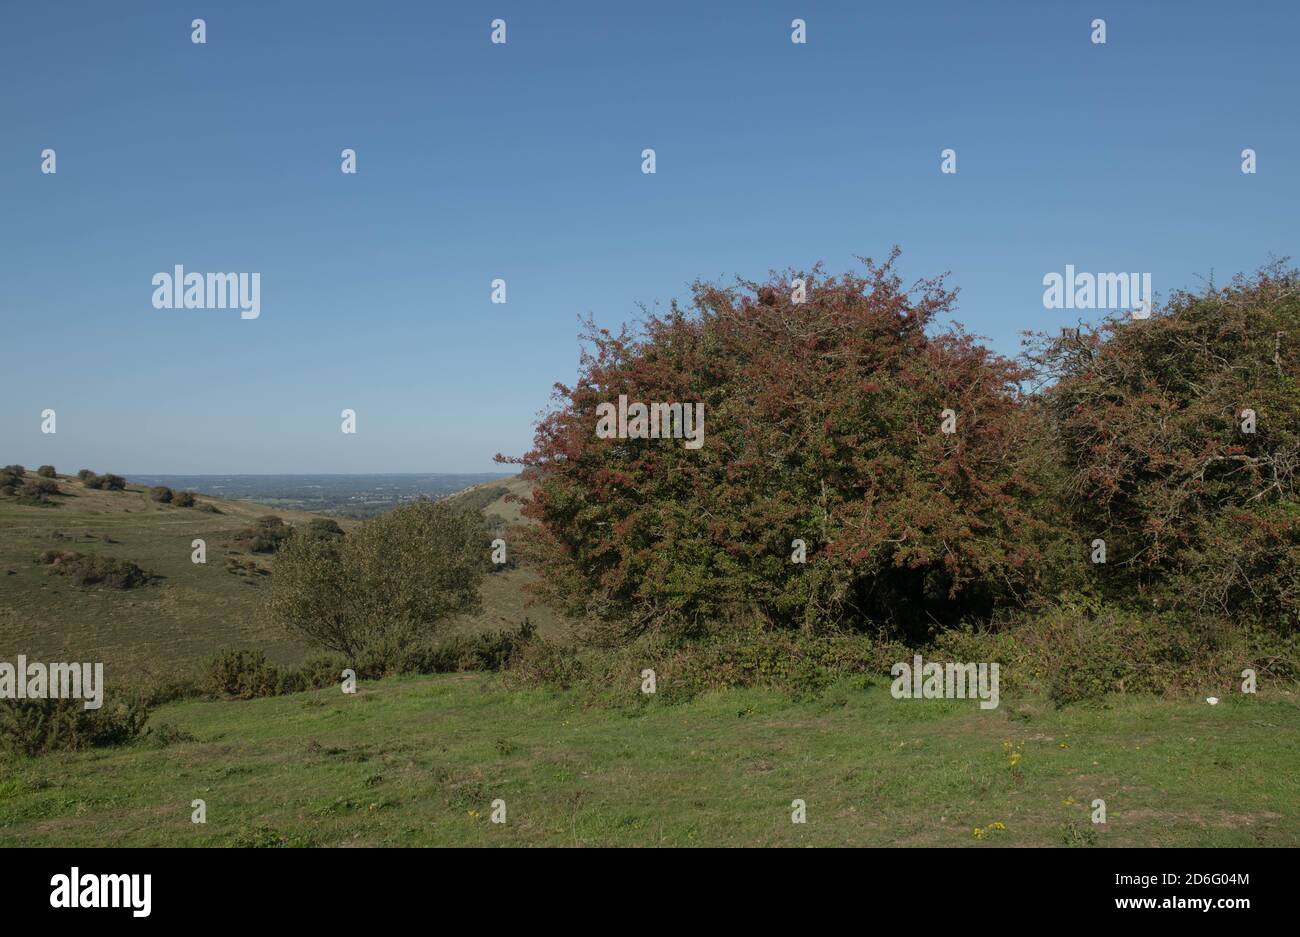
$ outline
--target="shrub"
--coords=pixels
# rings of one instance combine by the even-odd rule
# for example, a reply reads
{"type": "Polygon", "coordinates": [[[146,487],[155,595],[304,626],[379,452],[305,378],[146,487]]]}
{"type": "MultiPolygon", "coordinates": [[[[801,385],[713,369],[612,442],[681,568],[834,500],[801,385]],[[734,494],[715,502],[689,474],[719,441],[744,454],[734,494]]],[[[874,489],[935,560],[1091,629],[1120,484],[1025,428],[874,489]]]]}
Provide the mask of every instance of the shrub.
{"type": "Polygon", "coordinates": [[[254,526],[246,528],[235,536],[235,543],[255,553],[277,553],[293,535],[293,528],[285,524],[280,517],[273,515],[260,517],[254,526]]]}
{"type": "Polygon", "coordinates": [[[535,639],[536,631],[526,618],[518,629],[485,632],[471,635],[457,635],[425,645],[405,646],[392,653],[384,653],[383,649],[368,648],[356,665],[359,673],[372,678],[393,674],[418,673],[423,674],[474,671],[496,672],[505,670],[514,656],[535,639]]]}
{"type": "Polygon", "coordinates": [[[41,477],[51,479],[56,478],[57,474],[54,466],[50,465],[42,465],[36,470],[36,474],[41,477]]]}
{"type": "Polygon", "coordinates": [[[589,615],[599,638],[620,642],[655,629],[693,635],[754,621],[776,628],[818,631],[886,625],[919,640],[941,626],[1023,600],[1050,575],[1048,496],[1039,479],[1047,470],[1050,451],[1025,410],[1017,386],[1030,372],[975,343],[957,327],[935,328],[955,297],[936,279],[906,291],[892,268],[897,251],[882,265],[866,260],[866,275],[828,278],[818,269],[796,275],[806,283],[806,303],[792,303],[794,273],[729,288],[696,283],[692,307],[649,316],[642,332],[612,334],[589,325],[585,338],[593,345],[574,387],[557,386],[557,408],[538,425],[534,449],[521,459],[537,487],[524,513],[540,522],[528,551],[543,566],[543,594],[571,615],[589,615]],[[597,439],[597,406],[616,403],[622,394],[632,402],[704,402],[707,431],[702,448],[686,449],[680,439],[597,439]],[[790,562],[794,539],[807,543],[807,565],[790,562]],[[941,412],[956,411],[956,433],[941,433],[941,412]]]}
{"type": "Polygon", "coordinates": [[[96,474],[91,470],[84,468],[78,471],[77,476],[78,479],[84,481],[94,476],[96,474]]]}
{"type": "Polygon", "coordinates": [[[11,466],[0,470],[0,490],[5,494],[12,495],[16,494],[25,483],[23,473],[17,473],[13,471],[13,467],[11,466]]]}
{"type": "Polygon", "coordinates": [[[302,689],[321,689],[340,685],[343,679],[342,674],[345,669],[354,669],[346,657],[327,654],[313,656],[304,662],[297,672],[297,677],[302,689]]]}
{"type": "Polygon", "coordinates": [[[41,506],[51,506],[50,496],[59,494],[60,490],[57,482],[44,478],[25,480],[14,492],[17,496],[20,503],[41,506]]]}
{"type": "Polygon", "coordinates": [[[53,751],[78,751],[90,748],[125,744],[140,736],[148,717],[147,708],[139,701],[109,697],[97,710],[86,710],[82,699],[31,699],[0,702],[0,747],[9,752],[29,757],[53,751]]]}
{"type": "Polygon", "coordinates": [[[154,501],[161,503],[169,503],[173,501],[174,493],[168,486],[154,486],[149,489],[149,497],[154,501]]]}
{"type": "Polygon", "coordinates": [[[191,508],[195,506],[196,502],[196,497],[194,492],[186,490],[174,493],[172,500],[174,506],[185,508],[191,508]]]}
{"type": "Polygon", "coordinates": [[[643,669],[653,669],[656,676],[656,700],[679,703],[711,690],[747,687],[772,687],[798,698],[815,696],[834,683],[851,678],[865,680],[875,676],[886,677],[894,661],[910,660],[911,652],[901,644],[856,634],[812,635],[750,628],[687,641],[651,633],[621,648],[576,650],[537,639],[519,648],[505,673],[507,683],[514,686],[542,685],[563,688],[578,684],[586,695],[614,704],[640,704],[647,701],[640,690],[643,669]]]}
{"type": "Polygon", "coordinates": [[[309,522],[303,532],[305,536],[315,539],[334,540],[341,539],[346,534],[335,520],[326,518],[315,518],[309,522]]]}
{"type": "Polygon", "coordinates": [[[555,644],[549,641],[539,640],[522,647],[512,660],[506,678],[507,686],[545,686],[560,689],[567,689],[584,676],[584,668],[573,647],[555,644]]]}
{"type": "Polygon", "coordinates": [[[126,486],[126,480],[120,476],[110,473],[99,475],[92,473],[83,480],[85,487],[97,490],[124,490],[126,486]]]}
{"type": "Polygon", "coordinates": [[[284,678],[279,668],[267,661],[264,652],[245,650],[225,650],[211,656],[203,663],[197,685],[206,693],[219,699],[234,700],[244,700],[256,697],[275,695],[281,691],[284,678]]]}
{"type": "Polygon", "coordinates": [[[1300,627],[1300,348],[1300,273],[1277,264],[1200,294],[1178,292],[1146,321],[1115,318],[1057,337],[1040,336],[1031,355],[1046,379],[1056,382],[1043,397],[1065,468],[1068,517],[1082,552],[1095,537],[1107,541],[1107,562],[1092,567],[1099,585],[1112,600],[1145,608],[1175,608],[1193,615],[1217,614],[1291,630],[1300,627]],[[1255,432],[1241,431],[1247,408],[1256,414],[1255,432]]]}
{"type": "Polygon", "coordinates": [[[128,589],[147,584],[151,577],[134,563],[96,554],[84,554],[79,552],[51,550],[42,553],[36,562],[50,567],[53,572],[70,577],[76,584],[84,586],[101,584],[118,589],[128,589]]]}
{"type": "Polygon", "coordinates": [[[11,474],[21,478],[27,473],[25,467],[19,464],[11,464],[4,467],[2,471],[8,474],[11,474]]]}
{"type": "Polygon", "coordinates": [[[481,515],[457,512],[442,504],[416,501],[367,521],[340,541],[291,536],[284,545],[277,560],[269,607],[272,617],[293,635],[356,660],[366,650],[392,659],[406,649],[429,639],[447,618],[477,608],[479,584],[483,575],[480,531],[481,515]]]}

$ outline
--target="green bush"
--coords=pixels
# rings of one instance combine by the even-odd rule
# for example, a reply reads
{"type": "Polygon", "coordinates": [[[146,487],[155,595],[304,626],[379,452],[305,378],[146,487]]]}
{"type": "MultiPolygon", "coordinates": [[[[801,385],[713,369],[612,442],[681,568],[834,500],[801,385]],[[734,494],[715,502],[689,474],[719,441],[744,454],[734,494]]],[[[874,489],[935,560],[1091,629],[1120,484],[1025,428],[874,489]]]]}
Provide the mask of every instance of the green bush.
{"type": "Polygon", "coordinates": [[[154,501],[161,503],[168,503],[172,502],[174,495],[172,489],[166,486],[154,486],[149,489],[149,497],[154,501]]]}
{"type": "Polygon", "coordinates": [[[36,470],[36,474],[41,477],[51,479],[56,478],[57,474],[54,466],[50,465],[42,465],[36,470]]]}
{"type": "Polygon", "coordinates": [[[1060,490],[1061,526],[1072,529],[1081,553],[1094,538],[1106,540],[1108,561],[1091,566],[1091,575],[1110,601],[1143,611],[1179,610],[1193,617],[1208,614],[1240,623],[1248,621],[1287,631],[1300,628],[1300,331],[1300,273],[1279,264],[1199,293],[1177,292],[1147,319],[1109,318],[1097,326],[1041,338],[1032,356],[1050,387],[1041,398],[1064,473],[1060,490]]]}
{"type": "Polygon", "coordinates": [[[147,708],[139,701],[109,697],[97,710],[86,710],[82,699],[65,699],[13,700],[0,702],[0,749],[22,756],[32,756],[55,751],[74,751],[125,744],[139,737],[145,726],[148,716],[147,708]]]}
{"type": "Polygon", "coordinates": [[[448,618],[477,608],[482,575],[481,515],[457,511],[441,503],[415,502],[371,519],[340,540],[290,537],[281,549],[271,583],[270,616],[291,634],[323,648],[388,669],[399,664],[401,656],[410,648],[427,645],[448,618]]]}
{"type": "Polygon", "coordinates": [[[355,669],[344,656],[326,654],[314,656],[305,661],[297,672],[297,677],[302,689],[321,689],[340,685],[343,679],[342,674],[345,669],[355,669]]]}
{"type": "Polygon", "coordinates": [[[85,487],[97,490],[124,490],[126,486],[126,480],[120,476],[110,473],[99,475],[92,473],[83,480],[85,487]]]}
{"type": "Polygon", "coordinates": [[[312,539],[337,540],[345,537],[345,533],[336,520],[325,518],[316,518],[309,521],[303,531],[303,535],[312,539]]]}
{"type": "Polygon", "coordinates": [[[44,551],[37,559],[38,564],[49,566],[53,572],[67,576],[79,585],[85,586],[101,584],[118,589],[129,589],[147,584],[151,577],[134,563],[96,554],[85,554],[74,551],[44,551]]]}
{"type": "Polygon", "coordinates": [[[276,554],[293,535],[293,528],[285,523],[280,517],[273,515],[260,517],[254,526],[246,528],[235,536],[235,543],[255,553],[276,554]]]}
{"type": "Polygon", "coordinates": [[[278,695],[284,688],[285,676],[279,668],[267,661],[264,652],[247,650],[225,650],[210,656],[202,666],[198,681],[201,690],[212,697],[228,700],[244,700],[257,697],[278,695]]]}
{"type": "Polygon", "coordinates": [[[19,503],[36,506],[52,506],[51,496],[61,494],[57,482],[43,478],[26,480],[13,492],[17,497],[19,503]]]}
{"type": "Polygon", "coordinates": [[[813,635],[753,629],[696,640],[680,640],[651,634],[619,648],[587,648],[582,651],[536,639],[524,645],[512,657],[505,675],[509,686],[543,685],[560,689],[579,684],[585,696],[616,704],[645,703],[640,689],[643,669],[655,671],[657,700],[676,703],[713,690],[747,687],[772,687],[798,698],[814,697],[838,680],[887,675],[894,661],[911,660],[911,652],[901,644],[857,634],[813,635]]]}
{"type": "Polygon", "coordinates": [[[558,645],[544,640],[536,640],[521,647],[511,660],[511,665],[505,676],[507,686],[544,686],[559,689],[567,689],[585,676],[586,671],[574,648],[569,646],[558,645]]]}
{"type": "Polygon", "coordinates": [[[24,483],[24,473],[13,472],[13,467],[9,466],[0,471],[0,492],[9,495],[16,495],[24,483]]]}
{"type": "Polygon", "coordinates": [[[89,478],[94,477],[95,473],[91,470],[83,468],[77,472],[77,478],[83,482],[89,478]]]}
{"type": "Polygon", "coordinates": [[[196,497],[194,492],[186,490],[174,493],[172,500],[174,506],[185,508],[191,508],[195,506],[196,502],[196,497]]]}

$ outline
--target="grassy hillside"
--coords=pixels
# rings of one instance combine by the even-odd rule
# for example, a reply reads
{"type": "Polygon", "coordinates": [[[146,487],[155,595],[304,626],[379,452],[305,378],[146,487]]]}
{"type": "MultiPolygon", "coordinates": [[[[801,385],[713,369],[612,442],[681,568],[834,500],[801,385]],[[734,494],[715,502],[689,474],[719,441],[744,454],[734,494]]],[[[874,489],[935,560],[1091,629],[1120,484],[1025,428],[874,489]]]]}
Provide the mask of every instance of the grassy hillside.
{"type": "Polygon", "coordinates": [[[54,507],[27,506],[0,497],[0,658],[12,660],[17,653],[48,660],[103,660],[118,680],[142,671],[171,672],[222,646],[257,645],[281,661],[299,658],[305,649],[287,640],[264,622],[260,612],[268,579],[255,573],[229,573],[226,560],[233,554],[263,570],[271,568],[271,557],[253,554],[233,543],[238,533],[272,512],[291,524],[306,523],[313,515],[270,509],[261,505],[200,497],[200,503],[212,504],[221,514],[156,503],[142,486],[130,485],[123,491],[91,490],[75,479],[61,475],[54,507]],[[83,587],[33,561],[45,550],[68,550],[130,560],[158,578],[153,584],[127,590],[97,586],[83,587]],[[191,563],[191,542],[197,538],[207,542],[207,564],[191,563]]]}
{"type": "MultiPolygon", "coordinates": [[[[528,569],[516,568],[494,572],[485,578],[482,586],[483,608],[479,614],[465,617],[451,624],[451,630],[464,633],[475,631],[514,629],[526,616],[543,636],[552,640],[563,638],[571,633],[572,623],[545,606],[539,604],[527,605],[528,597],[526,587],[536,574],[528,569]]],[[[516,478],[474,486],[448,498],[450,502],[483,511],[489,522],[502,527],[508,550],[513,548],[505,529],[512,525],[531,523],[522,516],[517,498],[527,498],[531,491],[531,483],[516,478]]]]}
{"type": "MultiPolygon", "coordinates": [[[[269,555],[252,553],[235,541],[238,534],[269,513],[295,525],[308,523],[315,515],[201,496],[200,503],[213,505],[220,514],[156,503],[143,486],[130,485],[123,491],[91,490],[75,478],[59,476],[60,491],[50,507],[20,504],[13,497],[0,497],[0,659],[12,660],[20,653],[36,660],[104,660],[111,681],[132,683],[140,675],[181,673],[215,650],[226,647],[263,648],[273,660],[294,664],[312,650],[285,637],[261,613],[275,560],[269,555]],[[129,560],[157,577],[151,584],[127,590],[79,585],[33,561],[46,550],[65,550],[129,560]],[[207,542],[207,565],[191,563],[191,542],[198,537],[207,542]],[[256,568],[233,574],[226,563],[232,558],[256,568]]],[[[526,614],[551,637],[563,630],[563,623],[544,609],[525,609],[522,587],[531,574],[517,568],[486,577],[483,612],[448,624],[449,632],[516,627],[526,614]]],[[[510,523],[519,519],[518,508],[502,499],[525,488],[514,478],[507,483],[471,488],[464,498],[510,523]]],[[[335,519],[347,530],[357,522],[335,519]]]]}
{"type": "Polygon", "coordinates": [[[151,719],[189,740],[13,762],[0,777],[0,845],[418,845],[948,845],[980,848],[1035,845],[1300,846],[1300,724],[1294,699],[1278,695],[1208,704],[1127,698],[1104,707],[1057,710],[1039,703],[1008,703],[989,713],[966,701],[894,701],[885,685],[837,687],[815,702],[793,702],[776,692],[732,690],[671,707],[654,701],[639,711],[587,709],[569,694],[504,690],[495,675],[463,674],[364,682],[353,697],[334,689],[240,703],[191,701],[160,707],[151,719]],[[1104,797],[1110,822],[1099,828],[1089,822],[1090,803],[1104,797]],[[506,801],[507,823],[489,823],[492,800],[506,801]],[[191,823],[191,801],[207,801],[207,824],[191,823]],[[791,801],[807,801],[807,824],[791,823],[791,801]]]}

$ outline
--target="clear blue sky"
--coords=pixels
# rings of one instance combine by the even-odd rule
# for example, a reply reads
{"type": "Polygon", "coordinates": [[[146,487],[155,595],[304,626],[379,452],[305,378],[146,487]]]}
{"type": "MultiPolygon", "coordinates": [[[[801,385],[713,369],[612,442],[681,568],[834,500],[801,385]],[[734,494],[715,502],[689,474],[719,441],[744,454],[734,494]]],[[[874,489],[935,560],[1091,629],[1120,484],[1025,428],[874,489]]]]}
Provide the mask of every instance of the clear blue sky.
{"type": "Polygon", "coordinates": [[[1296,2],[741,3],[308,3],[161,2],[0,4],[0,398],[0,461],[139,473],[486,471],[494,452],[522,453],[553,383],[575,377],[579,315],[613,326],[685,292],[687,283],[825,261],[834,272],[900,243],[907,278],[948,271],[961,292],[958,319],[1011,354],[1023,329],[1056,328],[1067,319],[1042,307],[1043,274],[1064,269],[1152,272],[1158,294],[1296,253],[1300,160],[1296,2]],[[189,270],[260,272],[262,317],[247,322],[231,311],[153,309],[150,278],[180,262],[189,270]],[[508,20],[507,45],[488,42],[493,17],[508,20]],[[958,174],[938,172],[943,147],[958,151],[958,174]],[[357,149],[358,175],[339,172],[342,148],[357,149]],[[1242,175],[1239,152],[1258,150],[1259,174],[1242,175]],[[57,410],[58,434],[40,434],[40,410],[57,410]],[[357,435],[338,431],[343,407],[358,411],[357,435]],[[808,20],[808,44],[790,43],[792,18],[808,20]],[[508,280],[508,304],[490,303],[492,278],[508,280]],[[207,45],[190,43],[192,18],[207,19],[207,45]],[[1094,17],[1107,19],[1107,45],[1089,42],[1094,17]],[[40,174],[40,152],[57,150],[57,175],[40,174]],[[640,173],[644,147],[657,150],[658,174],[640,173]]]}

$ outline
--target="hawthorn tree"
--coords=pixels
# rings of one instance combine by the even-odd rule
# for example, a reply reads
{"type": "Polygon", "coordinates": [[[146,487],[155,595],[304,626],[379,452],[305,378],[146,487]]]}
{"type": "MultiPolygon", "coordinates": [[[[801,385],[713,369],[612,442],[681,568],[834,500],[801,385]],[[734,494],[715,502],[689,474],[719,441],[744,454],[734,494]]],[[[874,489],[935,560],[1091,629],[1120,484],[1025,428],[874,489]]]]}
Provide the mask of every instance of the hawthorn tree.
{"type": "Polygon", "coordinates": [[[1033,339],[1029,358],[1049,385],[1042,396],[1065,468],[1068,508],[1079,540],[1105,539],[1107,560],[1093,568],[1110,599],[1258,621],[1294,629],[1300,619],[1300,274],[1279,262],[1221,288],[1210,287],[1198,294],[1179,292],[1146,320],[1107,319],[1098,326],[1033,339]]]}
{"type": "Polygon", "coordinates": [[[1017,386],[1029,372],[981,346],[957,326],[937,329],[936,318],[952,309],[955,297],[938,277],[905,289],[894,269],[897,249],[881,264],[864,258],[865,274],[827,277],[820,266],[726,287],[696,282],[690,305],[647,316],[641,330],[612,333],[587,322],[580,374],[575,386],[555,385],[554,408],[537,425],[533,450],[517,461],[536,485],[524,513],[538,521],[527,547],[544,572],[542,590],[552,602],[595,623],[594,637],[619,642],[651,629],[693,635],[746,622],[807,630],[884,627],[914,638],[970,615],[988,615],[999,602],[1020,602],[1049,570],[1048,496],[1040,482],[1051,461],[1041,425],[1029,414],[1017,386]],[[631,401],[705,404],[705,434],[701,448],[688,450],[680,439],[598,439],[597,407],[623,394],[631,401]],[[797,539],[807,544],[807,563],[795,562],[797,539]],[[955,432],[943,432],[944,411],[951,411],[955,432]]]}

